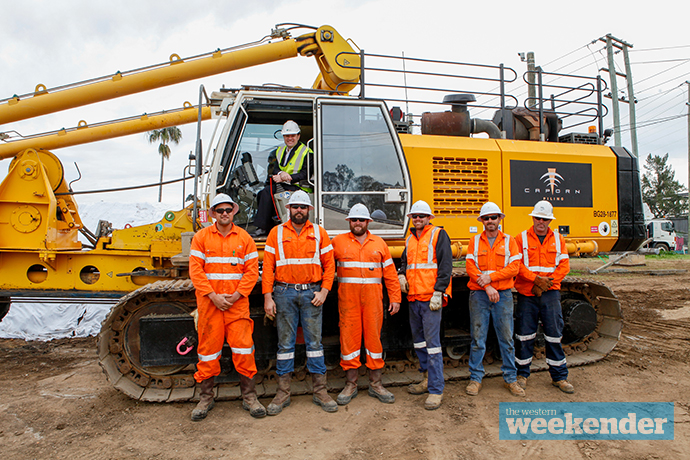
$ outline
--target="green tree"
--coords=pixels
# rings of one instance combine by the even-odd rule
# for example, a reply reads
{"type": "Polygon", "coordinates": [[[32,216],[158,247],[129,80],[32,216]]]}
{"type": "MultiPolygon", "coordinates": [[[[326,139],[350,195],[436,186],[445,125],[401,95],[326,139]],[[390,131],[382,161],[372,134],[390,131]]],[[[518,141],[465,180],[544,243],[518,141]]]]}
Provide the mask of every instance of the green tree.
{"type": "Polygon", "coordinates": [[[668,158],[668,153],[662,156],[648,154],[644,167],[645,171],[642,181],[642,189],[643,199],[649,206],[651,211],[655,217],[674,216],[678,216],[686,213],[686,200],[677,195],[687,189],[675,179],[675,173],[671,165],[667,164],[668,158]]]}
{"type": "Polygon", "coordinates": [[[149,143],[155,143],[160,141],[158,152],[161,156],[161,167],[159,193],[159,203],[162,199],[162,193],[164,165],[164,161],[170,158],[171,150],[168,144],[171,142],[178,144],[182,138],[182,134],[180,129],[176,127],[169,127],[161,129],[149,131],[147,135],[149,143]]]}

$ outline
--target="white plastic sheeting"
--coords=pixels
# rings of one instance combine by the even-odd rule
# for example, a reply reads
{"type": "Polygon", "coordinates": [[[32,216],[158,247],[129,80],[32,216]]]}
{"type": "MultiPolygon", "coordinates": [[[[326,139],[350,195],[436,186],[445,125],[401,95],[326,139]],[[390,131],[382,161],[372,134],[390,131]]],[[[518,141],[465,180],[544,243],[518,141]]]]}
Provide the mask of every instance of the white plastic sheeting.
{"type": "MultiPolygon", "coordinates": [[[[95,300],[91,302],[84,299],[52,299],[41,302],[34,299],[24,299],[14,297],[8,314],[0,322],[0,338],[14,338],[46,341],[59,338],[96,336],[99,332],[102,321],[116,301],[95,300]]],[[[122,203],[102,201],[85,205],[79,207],[80,216],[88,229],[95,231],[99,219],[110,221],[114,228],[123,228],[128,224],[133,226],[154,223],[162,219],[167,210],[178,211],[182,205],[174,206],[163,203],[122,203]]],[[[36,297],[40,296],[40,291],[36,291],[36,297]]],[[[80,241],[85,241],[80,234],[80,241]]]]}
{"type": "Polygon", "coordinates": [[[66,301],[52,301],[44,303],[24,302],[13,300],[10,310],[0,323],[0,338],[11,338],[46,341],[61,338],[96,336],[100,330],[102,322],[116,301],[114,299],[105,303],[73,303],[74,300],[66,301]]]}

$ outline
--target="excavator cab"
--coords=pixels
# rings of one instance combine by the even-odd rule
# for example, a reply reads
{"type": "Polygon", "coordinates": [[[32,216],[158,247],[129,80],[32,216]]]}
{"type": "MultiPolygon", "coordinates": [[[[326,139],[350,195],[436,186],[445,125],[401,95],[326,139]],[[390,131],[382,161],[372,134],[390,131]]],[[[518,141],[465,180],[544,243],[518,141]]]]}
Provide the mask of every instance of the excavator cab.
{"type": "MultiPolygon", "coordinates": [[[[314,161],[307,171],[309,180],[301,185],[313,190],[311,196],[314,207],[309,219],[322,225],[330,232],[337,233],[349,230],[346,218],[350,208],[357,203],[366,204],[372,216],[371,230],[378,234],[401,238],[405,232],[411,197],[411,188],[406,163],[396,131],[384,102],[347,98],[321,97],[317,94],[280,95],[270,92],[240,92],[236,96],[223,131],[213,164],[216,180],[216,193],[227,193],[239,204],[240,208],[234,222],[252,233],[256,228],[253,224],[258,208],[258,194],[270,183],[269,177],[274,168],[269,163],[272,151],[284,144],[280,131],[284,121],[293,120],[301,127],[300,140],[314,151],[314,161]]],[[[273,192],[275,207],[281,223],[288,219],[285,207],[289,193],[285,193],[278,187],[273,192]]]]}

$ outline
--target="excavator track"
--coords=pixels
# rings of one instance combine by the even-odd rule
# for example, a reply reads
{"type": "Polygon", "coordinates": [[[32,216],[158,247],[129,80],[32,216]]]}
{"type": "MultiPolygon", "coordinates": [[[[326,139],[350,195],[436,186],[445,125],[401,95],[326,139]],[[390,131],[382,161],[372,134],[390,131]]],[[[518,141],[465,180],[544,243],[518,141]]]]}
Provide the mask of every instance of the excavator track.
{"type": "MultiPolygon", "coordinates": [[[[98,341],[99,362],[107,377],[116,388],[134,399],[153,402],[172,402],[198,400],[199,390],[193,377],[194,365],[147,367],[142,365],[139,358],[140,347],[139,320],[143,317],[188,314],[196,308],[194,289],[190,280],[160,281],[143,287],[121,298],[104,321],[98,341]]],[[[562,282],[561,290],[567,329],[585,329],[585,335],[563,345],[569,367],[584,365],[601,360],[617,345],[622,328],[621,308],[617,298],[608,287],[596,281],[569,277],[562,282]]],[[[418,371],[414,351],[388,353],[383,379],[384,385],[397,386],[419,382],[422,376],[418,371]]],[[[446,380],[456,380],[469,378],[467,353],[456,353],[452,347],[445,347],[444,370],[446,380]]],[[[277,389],[273,360],[259,366],[256,389],[259,397],[272,397],[277,389]]],[[[293,377],[292,394],[304,394],[311,392],[311,382],[304,366],[297,366],[293,377]]],[[[220,400],[238,399],[241,395],[238,383],[226,381],[216,384],[215,397],[220,400]]],[[[339,391],[345,384],[344,375],[336,361],[326,359],[329,370],[329,391],[339,391]]],[[[500,375],[500,360],[495,358],[493,353],[487,352],[485,359],[486,376],[500,375]]],[[[537,341],[532,371],[547,370],[543,350],[537,341]]],[[[454,274],[454,286],[466,286],[466,275],[454,274]]],[[[465,290],[454,291],[454,300],[468,292],[465,290]]],[[[363,365],[359,373],[364,376],[366,369],[363,365]]],[[[324,336],[324,346],[330,340],[324,336]]],[[[359,380],[366,387],[366,379],[359,380]]]]}

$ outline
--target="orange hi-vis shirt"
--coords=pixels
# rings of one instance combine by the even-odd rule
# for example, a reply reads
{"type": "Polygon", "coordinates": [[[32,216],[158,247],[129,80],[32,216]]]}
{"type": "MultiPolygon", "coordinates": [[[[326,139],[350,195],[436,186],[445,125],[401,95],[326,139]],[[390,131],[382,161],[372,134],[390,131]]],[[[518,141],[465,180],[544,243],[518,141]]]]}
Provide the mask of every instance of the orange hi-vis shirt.
{"type": "MultiPolygon", "coordinates": [[[[443,229],[430,224],[423,229],[419,239],[415,232],[411,232],[406,241],[406,264],[405,273],[409,286],[407,297],[409,301],[429,301],[433,295],[439,272],[439,263],[436,252],[436,247],[440,233],[443,229]]],[[[452,295],[452,275],[444,293],[443,305],[445,306],[452,295]]],[[[452,270],[452,264],[449,269],[452,270]]]]}
{"type": "Polygon", "coordinates": [[[321,282],[321,287],[331,291],[335,275],[335,265],[332,246],[326,230],[318,225],[314,225],[308,220],[298,235],[290,220],[271,229],[266,241],[264,251],[262,282],[262,290],[264,294],[272,292],[275,281],[292,284],[308,284],[321,282]]]}
{"type": "MultiPolygon", "coordinates": [[[[243,310],[241,316],[249,317],[249,306],[248,297],[256,284],[259,276],[258,263],[258,253],[254,242],[248,233],[237,225],[233,225],[229,234],[224,237],[214,224],[197,232],[192,241],[189,261],[190,277],[194,285],[197,295],[206,296],[213,292],[220,294],[231,294],[237,291],[242,297],[234,304],[243,310]]],[[[239,309],[233,307],[233,312],[239,309]]]]}
{"type": "Polygon", "coordinates": [[[523,255],[515,285],[516,290],[521,294],[528,296],[533,296],[531,291],[537,275],[553,278],[553,285],[549,290],[560,290],[561,282],[570,271],[569,258],[564,237],[559,233],[554,231],[549,228],[542,244],[531,226],[516,237],[517,246],[522,250],[523,255]]]}
{"type": "Polygon", "coordinates": [[[369,232],[363,244],[361,244],[352,233],[348,232],[335,237],[332,242],[336,262],[339,287],[339,297],[340,301],[362,300],[366,299],[351,299],[347,290],[354,285],[366,285],[376,286],[380,292],[382,277],[385,281],[390,302],[401,303],[400,287],[395,266],[388,247],[382,238],[369,232]]]}
{"type": "Polygon", "coordinates": [[[499,230],[492,248],[484,231],[470,240],[466,257],[466,271],[469,277],[468,286],[470,290],[486,290],[477,283],[480,274],[489,274],[492,280],[490,285],[497,290],[511,289],[514,285],[514,277],[518,274],[520,261],[522,255],[514,239],[499,230]]]}

